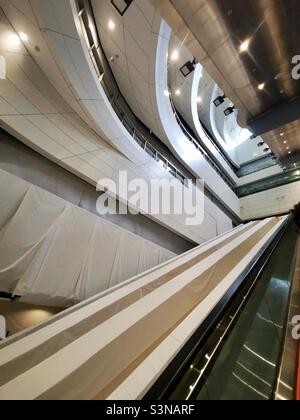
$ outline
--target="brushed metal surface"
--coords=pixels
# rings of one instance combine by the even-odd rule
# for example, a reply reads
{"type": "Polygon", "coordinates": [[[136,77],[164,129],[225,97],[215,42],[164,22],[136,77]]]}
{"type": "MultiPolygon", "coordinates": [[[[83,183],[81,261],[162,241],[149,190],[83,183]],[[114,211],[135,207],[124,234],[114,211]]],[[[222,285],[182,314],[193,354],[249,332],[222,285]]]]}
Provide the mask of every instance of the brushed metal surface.
{"type": "MultiPolygon", "coordinates": [[[[250,120],[281,104],[300,95],[300,81],[292,79],[292,57],[300,54],[300,0],[294,0],[164,0],[160,1],[152,0],[153,4],[157,7],[178,36],[188,40],[194,54],[215,81],[240,111],[240,121],[250,120]],[[249,47],[247,51],[241,52],[240,47],[245,40],[249,40],[249,47]],[[259,90],[258,85],[265,83],[264,89],[259,90]]],[[[285,157],[288,151],[283,146],[282,137],[278,137],[278,133],[285,132],[285,139],[292,151],[300,150],[300,122],[294,122],[263,136],[273,151],[280,157],[285,157]]]]}

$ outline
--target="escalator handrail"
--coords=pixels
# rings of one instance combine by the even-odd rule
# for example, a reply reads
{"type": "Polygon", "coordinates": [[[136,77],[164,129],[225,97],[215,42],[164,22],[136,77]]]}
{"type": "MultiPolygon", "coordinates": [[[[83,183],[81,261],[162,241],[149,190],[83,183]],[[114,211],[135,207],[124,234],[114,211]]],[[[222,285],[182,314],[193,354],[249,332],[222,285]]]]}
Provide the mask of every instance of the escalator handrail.
{"type": "MultiPolygon", "coordinates": [[[[214,330],[227,307],[241,287],[244,284],[254,268],[259,264],[265,266],[273,253],[292,220],[291,214],[282,225],[267,241],[256,256],[251,260],[247,266],[226,293],[217,305],[213,309],[201,324],[197,330],[187,342],[144,397],[143,400],[165,400],[171,393],[182,376],[190,365],[190,361],[193,356],[197,354],[199,347],[204,343],[214,330]],[[268,254],[266,261],[262,259],[268,254]]],[[[253,282],[256,282],[258,274],[253,282]]]]}

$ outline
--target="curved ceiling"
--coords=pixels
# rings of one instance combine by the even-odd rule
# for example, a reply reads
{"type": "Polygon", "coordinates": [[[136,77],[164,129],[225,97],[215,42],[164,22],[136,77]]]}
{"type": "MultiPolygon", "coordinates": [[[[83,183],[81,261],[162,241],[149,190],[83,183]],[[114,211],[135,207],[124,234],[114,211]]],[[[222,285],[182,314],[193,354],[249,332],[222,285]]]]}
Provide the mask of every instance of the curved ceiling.
{"type": "MultiPolygon", "coordinates": [[[[170,42],[169,51],[168,72],[168,76],[171,94],[177,110],[188,124],[200,138],[204,142],[202,124],[209,131],[219,145],[226,153],[236,167],[243,164],[260,158],[265,156],[263,148],[258,148],[257,143],[262,140],[258,138],[254,141],[250,140],[251,132],[247,134],[245,130],[238,125],[236,112],[225,118],[224,109],[233,104],[226,98],[224,104],[216,108],[213,102],[215,98],[223,93],[200,63],[198,64],[201,68],[197,85],[195,83],[195,77],[198,72],[192,72],[189,76],[184,77],[179,69],[188,61],[193,61],[193,56],[180,39],[173,33],[170,42]],[[195,103],[197,100],[198,115],[201,122],[201,126],[200,131],[198,121],[194,120],[191,108],[194,104],[190,101],[194,94],[193,89],[197,89],[195,103]],[[176,60],[172,59],[174,52],[178,53],[176,60]]],[[[234,179],[235,175],[230,169],[224,159],[221,159],[222,167],[227,170],[234,179]]],[[[214,149],[214,155],[219,153],[214,149]]]]}
{"type": "MultiPolygon", "coordinates": [[[[91,129],[89,118],[82,119],[79,115],[60,95],[61,91],[53,79],[49,81],[48,76],[52,68],[52,60],[42,60],[38,53],[36,61],[31,55],[31,51],[36,46],[43,48],[43,57],[47,56],[47,47],[36,34],[41,32],[37,23],[30,20],[26,15],[27,10],[36,10],[30,6],[35,5],[49,7],[48,0],[42,4],[39,0],[30,2],[19,0],[17,9],[9,0],[1,0],[0,4],[6,12],[6,17],[0,7],[0,52],[7,60],[7,76],[5,80],[0,80],[0,115],[1,123],[7,131],[36,151],[96,187],[100,180],[112,179],[119,185],[119,171],[128,171],[128,179],[138,178],[145,180],[148,186],[153,178],[171,180],[175,179],[170,173],[138,146],[138,155],[143,160],[133,163],[91,129]],[[23,31],[28,35],[28,41],[23,43],[18,35],[23,31]],[[45,73],[40,66],[39,58],[45,66],[45,73]],[[17,33],[10,24],[12,20],[17,33]]],[[[184,215],[152,215],[151,218],[168,229],[196,243],[202,243],[211,237],[211,225],[217,228],[217,221],[205,212],[205,223],[197,226],[186,226],[184,215]]],[[[62,38],[66,37],[71,41],[76,40],[68,33],[69,28],[64,27],[63,33],[47,29],[62,38]]],[[[72,3],[59,0],[50,0],[62,11],[64,6],[68,8],[72,3]]],[[[79,66],[81,78],[87,76],[84,66],[79,66]]],[[[64,41],[62,41],[60,51],[68,54],[64,41]]],[[[118,198],[126,202],[126,198],[122,198],[122,190],[120,188],[118,198]]],[[[150,217],[147,210],[142,209],[143,214],[150,217]]],[[[58,53],[55,57],[58,63],[61,57],[58,53]]],[[[230,224],[231,220],[224,215],[226,222],[230,224]]],[[[128,148],[129,137],[124,140],[128,148]]],[[[57,75],[60,69],[56,68],[57,75]]]]}
{"type": "Polygon", "coordinates": [[[245,125],[247,120],[254,132],[261,134],[276,154],[282,158],[300,150],[300,109],[299,105],[300,85],[292,76],[292,57],[299,54],[300,10],[299,0],[245,0],[241,2],[233,0],[204,0],[194,1],[168,0],[162,2],[151,0],[157,6],[173,29],[183,38],[188,34],[198,42],[198,48],[195,55],[226,94],[240,111],[240,119],[245,125]],[[283,133],[282,139],[278,138],[278,133],[283,133]],[[289,148],[283,147],[286,141],[289,148]],[[290,127],[291,118],[295,120],[290,127]]]}
{"type": "Polygon", "coordinates": [[[168,142],[163,128],[161,124],[156,103],[155,88],[155,66],[157,45],[161,18],[149,2],[144,0],[134,0],[122,18],[112,5],[110,0],[92,0],[91,2],[102,46],[108,60],[114,59],[110,64],[115,78],[121,92],[134,113],[156,136],[167,144],[168,142]],[[110,29],[109,22],[113,22],[115,29],[110,29]]]}

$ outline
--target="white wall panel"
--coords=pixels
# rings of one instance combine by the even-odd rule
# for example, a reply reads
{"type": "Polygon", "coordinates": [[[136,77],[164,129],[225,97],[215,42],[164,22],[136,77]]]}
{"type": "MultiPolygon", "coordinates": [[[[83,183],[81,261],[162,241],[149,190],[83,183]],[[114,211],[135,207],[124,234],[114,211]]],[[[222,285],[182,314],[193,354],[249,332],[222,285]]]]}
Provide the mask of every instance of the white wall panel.
{"type": "Polygon", "coordinates": [[[241,206],[242,219],[249,219],[288,212],[300,201],[300,182],[296,182],[290,184],[269,190],[244,197],[240,199],[241,206]]]}

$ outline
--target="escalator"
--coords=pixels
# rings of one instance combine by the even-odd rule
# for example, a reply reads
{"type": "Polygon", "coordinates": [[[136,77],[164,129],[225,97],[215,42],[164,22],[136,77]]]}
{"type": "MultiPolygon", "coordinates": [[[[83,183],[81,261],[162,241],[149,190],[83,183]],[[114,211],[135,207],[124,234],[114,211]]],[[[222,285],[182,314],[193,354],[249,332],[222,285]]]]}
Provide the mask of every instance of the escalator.
{"type": "Polygon", "coordinates": [[[240,280],[237,289],[231,291],[223,308],[215,308],[218,317],[212,316],[201,325],[197,331],[146,395],[145,399],[176,400],[270,400],[276,399],[276,392],[280,371],[283,351],[287,328],[291,293],[294,273],[297,237],[296,228],[290,217],[287,222],[276,236],[261,253],[251,270],[240,280]]]}

